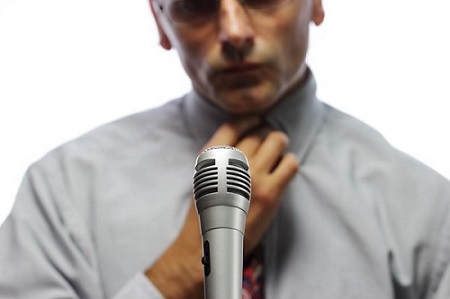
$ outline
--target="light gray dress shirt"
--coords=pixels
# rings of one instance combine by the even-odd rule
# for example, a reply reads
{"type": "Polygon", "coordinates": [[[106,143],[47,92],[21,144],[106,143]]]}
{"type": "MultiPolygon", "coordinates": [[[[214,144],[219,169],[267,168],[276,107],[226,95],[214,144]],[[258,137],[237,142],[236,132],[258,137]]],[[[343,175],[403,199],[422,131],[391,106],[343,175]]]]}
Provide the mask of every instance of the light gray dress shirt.
{"type": "MultiPolygon", "coordinates": [[[[232,118],[193,93],[154,109],[110,123],[56,149],[30,167],[24,179],[11,214],[0,229],[0,298],[161,298],[160,294],[143,273],[164,251],[179,233],[191,200],[193,167],[197,153],[221,123],[232,118]]],[[[306,83],[276,106],[265,118],[273,127],[285,131],[292,139],[288,150],[297,154],[301,161],[301,168],[285,192],[279,212],[265,238],[266,298],[271,299],[296,298],[319,299],[414,299],[418,298],[450,299],[450,185],[448,181],[425,166],[393,148],[372,128],[316,99],[314,78],[311,74],[306,83]]]]}

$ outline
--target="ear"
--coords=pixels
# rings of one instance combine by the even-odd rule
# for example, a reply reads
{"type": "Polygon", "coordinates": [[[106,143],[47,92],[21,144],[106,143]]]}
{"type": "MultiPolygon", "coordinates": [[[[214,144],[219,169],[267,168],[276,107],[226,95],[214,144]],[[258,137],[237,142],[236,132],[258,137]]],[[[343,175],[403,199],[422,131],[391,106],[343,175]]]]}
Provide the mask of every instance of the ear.
{"type": "Polygon", "coordinates": [[[322,3],[322,0],[313,0],[312,23],[313,21],[315,25],[318,26],[324,21],[325,14],[322,3]]]}
{"type": "Polygon", "coordinates": [[[155,0],[149,0],[151,8],[157,27],[160,39],[160,44],[164,49],[169,50],[172,48],[171,42],[170,41],[164,30],[161,25],[159,18],[161,16],[155,11],[160,9],[158,8],[160,7],[156,7],[153,5],[158,5],[155,0]]]}

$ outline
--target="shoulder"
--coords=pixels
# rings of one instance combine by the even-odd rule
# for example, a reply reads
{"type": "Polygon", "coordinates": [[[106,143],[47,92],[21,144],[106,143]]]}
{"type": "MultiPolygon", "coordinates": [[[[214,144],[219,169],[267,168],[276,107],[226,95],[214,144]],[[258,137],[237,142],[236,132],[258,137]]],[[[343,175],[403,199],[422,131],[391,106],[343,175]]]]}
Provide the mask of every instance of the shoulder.
{"type": "Polygon", "coordinates": [[[167,103],[162,106],[128,116],[100,126],[81,136],[65,143],[52,150],[29,167],[19,191],[20,202],[35,200],[50,202],[54,205],[63,206],[59,211],[67,211],[82,210],[84,214],[89,215],[89,207],[95,198],[107,196],[113,190],[131,190],[142,187],[133,185],[145,181],[150,182],[155,178],[147,177],[158,174],[157,170],[164,169],[169,166],[176,167],[176,163],[168,158],[175,157],[176,149],[181,147],[185,148],[192,143],[187,126],[184,124],[183,107],[183,97],[167,103]],[[63,207],[75,205],[79,208],[68,209],[63,207]]]}
{"type": "Polygon", "coordinates": [[[183,97],[169,102],[161,106],[127,116],[106,124],[100,126],[78,138],[65,144],[59,148],[64,150],[79,147],[96,149],[101,150],[113,150],[122,147],[131,146],[135,146],[142,142],[159,134],[165,133],[169,131],[182,131],[185,127],[183,122],[182,111],[183,97]]]}
{"type": "Polygon", "coordinates": [[[416,188],[421,188],[421,186],[433,187],[440,189],[445,189],[448,197],[450,194],[450,181],[420,161],[409,155],[399,150],[390,144],[380,132],[360,120],[337,109],[325,104],[325,116],[323,128],[318,141],[331,152],[340,157],[350,166],[358,177],[373,178],[379,175],[390,181],[390,183],[400,185],[401,182],[412,184],[419,184],[416,188]]]}
{"type": "Polygon", "coordinates": [[[357,118],[348,114],[329,105],[324,104],[325,108],[324,128],[323,132],[327,140],[333,145],[343,145],[346,143],[354,141],[356,143],[361,147],[367,146],[368,148],[379,147],[393,148],[388,143],[381,133],[357,118]]]}
{"type": "Polygon", "coordinates": [[[41,175],[45,174],[51,176],[70,175],[71,172],[82,173],[93,173],[96,169],[115,166],[119,167],[132,167],[141,159],[151,155],[152,151],[163,151],[169,147],[173,147],[174,143],[179,144],[190,141],[190,134],[185,122],[183,110],[184,98],[180,98],[171,101],[161,106],[127,116],[102,125],[72,140],[66,142],[49,152],[43,157],[31,165],[28,174],[38,171],[41,175]]]}

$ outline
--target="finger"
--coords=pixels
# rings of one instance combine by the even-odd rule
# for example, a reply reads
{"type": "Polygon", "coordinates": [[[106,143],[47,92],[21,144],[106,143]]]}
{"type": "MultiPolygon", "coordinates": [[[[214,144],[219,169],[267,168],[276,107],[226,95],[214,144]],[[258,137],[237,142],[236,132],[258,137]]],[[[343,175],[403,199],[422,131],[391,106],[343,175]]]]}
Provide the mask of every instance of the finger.
{"type": "Polygon", "coordinates": [[[220,145],[225,145],[234,146],[245,133],[252,129],[260,124],[260,119],[256,117],[252,117],[241,120],[232,123],[228,122],[221,125],[216,131],[207,143],[204,148],[205,149],[209,147],[220,145]]]}
{"type": "Polygon", "coordinates": [[[272,171],[277,164],[278,164],[283,152],[286,148],[289,142],[289,137],[284,133],[279,131],[275,131],[269,133],[266,138],[258,149],[256,153],[253,158],[253,162],[254,168],[265,171],[272,171]]]}
{"type": "Polygon", "coordinates": [[[243,138],[237,143],[236,147],[240,150],[250,159],[257,151],[263,140],[264,139],[260,136],[255,134],[250,134],[252,135],[246,136],[243,138]]]}
{"type": "Polygon", "coordinates": [[[241,139],[236,146],[249,158],[250,158],[255,154],[265,138],[272,130],[265,124],[262,123],[258,126],[253,128],[248,134],[241,138],[241,139]]]}
{"type": "Polygon", "coordinates": [[[295,154],[291,153],[286,153],[282,158],[272,174],[276,181],[280,182],[280,190],[283,190],[296,174],[300,167],[300,162],[295,154]]]}

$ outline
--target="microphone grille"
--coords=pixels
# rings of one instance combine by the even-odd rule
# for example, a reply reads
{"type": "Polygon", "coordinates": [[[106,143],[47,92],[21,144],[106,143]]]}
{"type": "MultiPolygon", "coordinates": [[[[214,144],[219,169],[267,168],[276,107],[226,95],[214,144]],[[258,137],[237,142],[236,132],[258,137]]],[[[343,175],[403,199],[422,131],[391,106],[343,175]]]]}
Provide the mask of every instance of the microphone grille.
{"type": "Polygon", "coordinates": [[[216,146],[207,149],[198,156],[196,163],[193,184],[194,198],[197,200],[204,196],[215,193],[219,193],[223,195],[230,193],[239,195],[250,201],[251,193],[251,178],[249,172],[249,168],[247,159],[241,151],[233,147],[227,146],[216,146]]]}
{"type": "Polygon", "coordinates": [[[231,193],[235,193],[241,195],[250,201],[251,187],[251,180],[250,176],[248,172],[248,165],[242,161],[237,159],[229,159],[226,174],[227,172],[227,192],[231,193]]]}
{"type": "Polygon", "coordinates": [[[218,182],[219,178],[218,167],[215,162],[215,159],[207,159],[198,163],[196,167],[197,171],[194,176],[194,187],[193,185],[194,196],[196,200],[201,197],[205,196],[205,195],[218,192],[218,182]]]}

